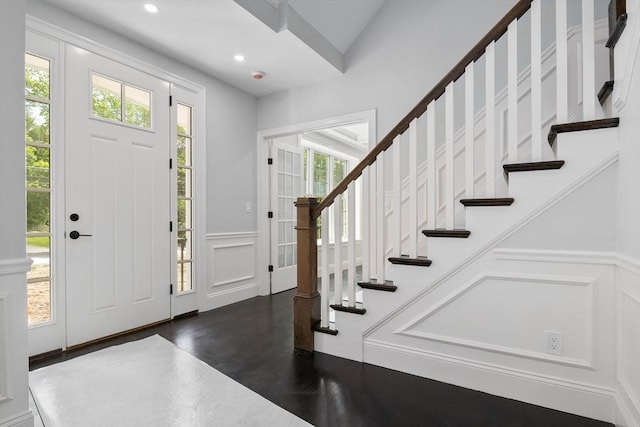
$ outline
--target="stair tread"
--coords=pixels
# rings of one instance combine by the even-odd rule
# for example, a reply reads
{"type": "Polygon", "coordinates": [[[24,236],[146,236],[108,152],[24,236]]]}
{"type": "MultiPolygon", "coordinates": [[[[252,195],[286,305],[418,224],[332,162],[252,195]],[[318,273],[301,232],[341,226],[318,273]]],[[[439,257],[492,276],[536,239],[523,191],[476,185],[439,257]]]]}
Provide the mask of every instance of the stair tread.
{"type": "Polygon", "coordinates": [[[427,267],[431,265],[432,261],[426,257],[420,256],[416,258],[411,258],[407,255],[402,255],[399,257],[391,257],[387,259],[393,264],[402,265],[406,265],[423,266],[427,267]]]}
{"type": "Polygon", "coordinates": [[[614,48],[618,41],[622,33],[626,26],[628,16],[627,13],[623,13],[617,18],[616,23],[605,46],[610,49],[614,48]]]}
{"type": "Polygon", "coordinates": [[[510,206],[514,202],[514,198],[475,198],[473,199],[461,199],[460,201],[463,205],[468,207],[471,206],[510,206]]]}
{"type": "Polygon", "coordinates": [[[329,306],[336,311],[348,312],[349,313],[362,315],[366,313],[366,309],[362,308],[345,306],[343,305],[339,305],[333,304],[329,306]]]}
{"type": "Polygon", "coordinates": [[[610,80],[605,82],[604,83],[602,87],[598,93],[598,99],[600,104],[603,106],[606,100],[612,92],[614,87],[614,80],[610,80]]]}
{"type": "Polygon", "coordinates": [[[565,161],[561,160],[555,160],[553,161],[547,161],[531,162],[517,163],[507,164],[503,165],[504,172],[508,175],[509,173],[514,172],[535,171],[560,169],[564,165],[565,161]]]}
{"type": "Polygon", "coordinates": [[[320,322],[319,322],[314,325],[313,324],[312,330],[317,332],[326,333],[324,334],[334,335],[334,336],[338,334],[338,330],[337,329],[333,329],[329,327],[324,327],[320,326],[320,322]]]}
{"type": "Polygon", "coordinates": [[[381,291],[394,292],[397,290],[397,286],[395,286],[393,281],[387,280],[383,283],[379,283],[374,279],[369,281],[357,282],[358,286],[364,289],[378,290],[381,291]]]}
{"type": "Polygon", "coordinates": [[[422,232],[425,236],[430,237],[443,237],[462,238],[466,238],[470,235],[470,231],[463,229],[455,229],[451,230],[445,229],[433,229],[429,230],[423,230],[422,232]]]}
{"type": "Polygon", "coordinates": [[[548,135],[548,141],[551,146],[553,146],[557,138],[557,134],[560,133],[589,130],[617,127],[619,124],[619,118],[607,118],[605,119],[601,119],[568,123],[552,125],[548,135]]]}

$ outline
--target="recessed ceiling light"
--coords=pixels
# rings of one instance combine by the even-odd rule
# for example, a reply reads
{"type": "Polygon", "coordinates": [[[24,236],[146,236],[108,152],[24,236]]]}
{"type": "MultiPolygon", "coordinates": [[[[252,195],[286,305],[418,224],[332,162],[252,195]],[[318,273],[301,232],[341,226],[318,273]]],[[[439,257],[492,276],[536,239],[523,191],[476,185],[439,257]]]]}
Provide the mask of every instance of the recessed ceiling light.
{"type": "Polygon", "coordinates": [[[238,62],[243,62],[245,59],[246,58],[242,55],[239,54],[234,56],[234,60],[238,62]]]}
{"type": "Polygon", "coordinates": [[[149,12],[150,13],[157,13],[159,10],[159,8],[155,5],[151,3],[145,3],[144,6],[145,10],[149,12]]]}

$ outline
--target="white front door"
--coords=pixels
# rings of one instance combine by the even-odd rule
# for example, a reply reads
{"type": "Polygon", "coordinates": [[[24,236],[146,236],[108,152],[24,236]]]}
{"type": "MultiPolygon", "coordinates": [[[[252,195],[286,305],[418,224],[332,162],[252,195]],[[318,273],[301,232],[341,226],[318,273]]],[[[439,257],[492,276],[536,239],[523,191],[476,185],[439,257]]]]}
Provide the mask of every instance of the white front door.
{"type": "Polygon", "coordinates": [[[271,203],[273,215],[271,222],[271,262],[273,269],[271,276],[271,293],[281,292],[296,287],[297,281],[297,264],[296,212],[294,204],[296,198],[302,195],[303,191],[302,179],[303,165],[303,154],[301,149],[294,145],[273,141],[271,150],[272,156],[271,192],[272,198],[271,203]]]}
{"type": "Polygon", "coordinates": [[[171,251],[170,214],[170,133],[169,84],[142,72],[79,48],[71,47],[67,50],[66,77],[67,95],[65,117],[66,139],[65,178],[66,188],[66,237],[67,347],[170,318],[170,273],[171,251]]]}

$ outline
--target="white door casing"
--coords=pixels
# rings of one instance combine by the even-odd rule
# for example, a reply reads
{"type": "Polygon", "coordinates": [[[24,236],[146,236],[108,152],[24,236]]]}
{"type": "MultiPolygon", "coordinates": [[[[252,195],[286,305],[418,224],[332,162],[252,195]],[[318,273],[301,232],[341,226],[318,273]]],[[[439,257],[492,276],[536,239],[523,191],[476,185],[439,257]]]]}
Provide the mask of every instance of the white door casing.
{"type": "Polygon", "coordinates": [[[170,213],[170,173],[168,161],[170,154],[169,84],[142,72],[77,47],[67,49],[66,74],[67,99],[66,120],[66,227],[67,347],[170,318],[170,264],[171,234],[169,229],[170,213]],[[152,129],[147,130],[91,117],[91,76],[92,71],[151,92],[152,129]],[[74,240],[69,238],[71,230],[87,235],[74,240]],[[69,220],[72,213],[78,214],[78,221],[69,220]]]}
{"type": "Polygon", "coordinates": [[[271,150],[273,162],[271,166],[271,210],[273,214],[271,221],[271,265],[273,265],[273,271],[271,275],[271,293],[278,293],[296,287],[297,283],[297,241],[295,228],[296,220],[295,199],[304,193],[302,180],[303,166],[303,156],[302,149],[297,146],[273,140],[271,150]]]}

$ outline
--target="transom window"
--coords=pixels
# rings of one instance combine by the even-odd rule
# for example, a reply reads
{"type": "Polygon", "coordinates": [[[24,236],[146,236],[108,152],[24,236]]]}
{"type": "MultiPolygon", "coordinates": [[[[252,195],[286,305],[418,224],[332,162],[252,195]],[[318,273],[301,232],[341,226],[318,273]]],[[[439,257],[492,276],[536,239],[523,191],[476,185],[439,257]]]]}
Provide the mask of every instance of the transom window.
{"type": "Polygon", "coordinates": [[[124,83],[120,81],[97,74],[91,74],[92,88],[91,94],[92,98],[92,112],[93,116],[103,119],[119,122],[130,125],[147,129],[151,129],[151,92],[124,83]]]}

